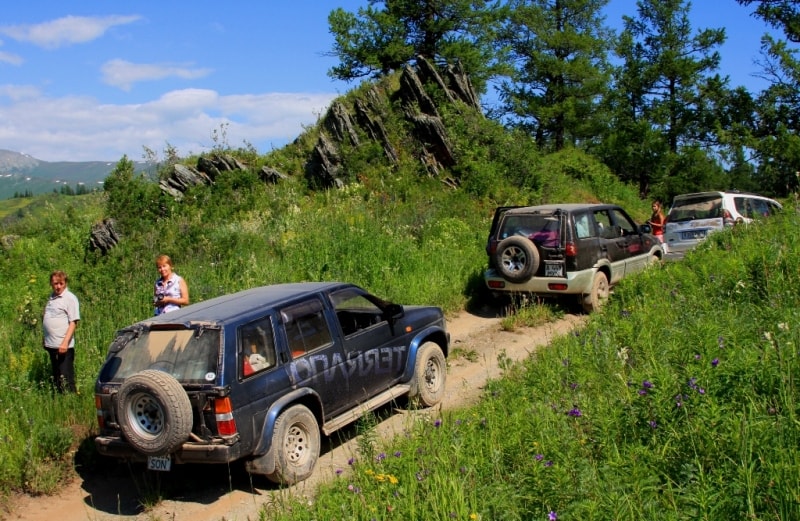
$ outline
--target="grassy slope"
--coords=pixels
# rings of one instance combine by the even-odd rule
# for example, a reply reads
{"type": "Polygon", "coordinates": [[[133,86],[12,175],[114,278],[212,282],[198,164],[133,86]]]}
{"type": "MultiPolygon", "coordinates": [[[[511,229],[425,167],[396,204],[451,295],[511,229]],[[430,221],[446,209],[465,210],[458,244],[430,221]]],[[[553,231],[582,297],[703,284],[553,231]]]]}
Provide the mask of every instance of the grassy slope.
{"type": "MultiPolygon", "coordinates": [[[[263,185],[253,172],[230,173],[218,179],[215,186],[193,189],[181,204],[169,203],[169,214],[149,221],[141,216],[163,203],[156,200],[135,201],[122,221],[122,242],[105,257],[86,252],[90,228],[106,214],[104,193],[73,197],[54,195],[37,197],[25,210],[3,220],[0,236],[18,236],[0,252],[0,357],[0,364],[9,369],[0,374],[0,402],[8,412],[0,418],[0,435],[6,444],[0,456],[0,489],[47,493],[72,472],[70,450],[77,448],[82,465],[92,464],[91,436],[95,428],[93,381],[116,329],[149,316],[154,256],[168,252],[176,262],[176,271],[189,280],[193,302],[267,283],[303,280],[345,280],[355,282],[386,298],[409,304],[436,304],[451,312],[485,298],[481,276],[486,261],[483,245],[494,206],[502,204],[529,204],[548,201],[606,200],[623,203],[640,221],[648,208],[631,189],[616,182],[606,168],[574,150],[545,157],[530,149],[529,141],[509,133],[477,114],[454,112],[445,116],[460,163],[448,174],[458,178],[462,188],[454,189],[427,174],[410,152],[403,150],[401,164],[390,169],[378,148],[367,146],[341,152],[349,182],[345,189],[326,192],[308,192],[302,170],[319,129],[311,128],[292,145],[263,157],[235,150],[255,168],[267,163],[292,177],[277,185],[263,185]],[[77,334],[77,368],[80,396],[51,396],[46,380],[50,365],[41,347],[40,317],[49,288],[47,276],[54,269],[63,269],[70,275],[70,287],[80,298],[82,319],[77,334]]],[[[403,122],[389,120],[389,131],[397,143],[405,143],[403,122]]]]}

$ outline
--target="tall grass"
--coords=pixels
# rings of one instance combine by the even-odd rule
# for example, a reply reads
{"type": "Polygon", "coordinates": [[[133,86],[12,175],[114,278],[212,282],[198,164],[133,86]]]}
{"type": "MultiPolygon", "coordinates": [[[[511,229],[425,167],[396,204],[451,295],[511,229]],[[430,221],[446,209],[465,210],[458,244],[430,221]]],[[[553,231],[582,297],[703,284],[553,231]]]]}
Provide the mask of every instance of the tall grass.
{"type": "MultiPolygon", "coordinates": [[[[93,395],[94,380],[116,330],[151,315],[152,284],[157,275],[153,263],[157,254],[166,253],[174,259],[176,271],[188,281],[192,301],[196,302],[254,286],[304,280],[342,280],[357,283],[381,297],[405,304],[433,304],[450,313],[487,298],[481,276],[486,264],[484,248],[489,223],[497,201],[485,193],[450,188],[437,179],[417,173],[375,168],[351,160],[355,172],[364,172],[343,189],[310,193],[298,174],[276,185],[265,185],[251,172],[231,172],[217,178],[214,186],[191,189],[180,204],[170,201],[163,212],[156,190],[136,179],[121,187],[110,205],[108,194],[41,197],[2,225],[3,246],[0,250],[0,365],[7,369],[0,376],[0,409],[8,413],[0,419],[0,438],[5,443],[0,459],[0,493],[18,490],[34,493],[51,493],[76,465],[92,464],[91,438],[96,429],[93,395]],[[81,320],[76,333],[76,367],[79,396],[53,395],[48,383],[49,361],[41,345],[41,313],[49,293],[48,274],[55,269],[64,269],[70,277],[69,286],[81,302],[81,320]],[[121,242],[105,256],[87,250],[90,227],[107,215],[109,206],[129,212],[118,220],[121,242]],[[38,479],[29,478],[33,468],[38,479]]],[[[539,179],[529,187],[502,188],[504,205],[544,202],[540,190],[550,185],[573,186],[575,194],[591,191],[591,180],[604,176],[595,162],[584,180],[570,178],[567,172],[548,173],[549,164],[528,165],[530,179],[539,179]]],[[[284,149],[272,160],[289,164],[297,161],[284,149]]],[[[618,198],[634,192],[616,183],[613,188],[618,198]]],[[[647,208],[640,200],[636,211],[647,208]]]]}
{"type": "Polygon", "coordinates": [[[604,312],[592,316],[585,328],[559,339],[523,363],[509,367],[502,379],[490,383],[479,405],[439,416],[413,415],[404,435],[387,442],[372,440],[310,504],[290,500],[279,509],[265,507],[264,515],[276,520],[351,519],[649,520],[800,519],[800,432],[797,379],[800,374],[800,254],[800,217],[791,209],[783,217],[714,236],[682,262],[668,264],[623,281],[604,312]]]}

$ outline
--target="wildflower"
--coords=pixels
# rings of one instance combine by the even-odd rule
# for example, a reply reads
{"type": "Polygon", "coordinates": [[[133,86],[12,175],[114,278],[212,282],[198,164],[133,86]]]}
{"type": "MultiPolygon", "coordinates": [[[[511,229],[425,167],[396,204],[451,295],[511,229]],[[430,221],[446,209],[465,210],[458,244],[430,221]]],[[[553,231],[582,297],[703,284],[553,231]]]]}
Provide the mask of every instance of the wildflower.
{"type": "Polygon", "coordinates": [[[622,318],[626,318],[630,317],[631,314],[630,311],[626,310],[622,310],[621,312],[621,316],[622,318]]]}
{"type": "Polygon", "coordinates": [[[380,453],[375,458],[377,462],[381,462],[382,461],[386,458],[386,454],[384,453],[380,453]]]}
{"type": "Polygon", "coordinates": [[[784,331],[788,331],[789,327],[787,323],[782,322],[777,325],[779,329],[784,331]]]}
{"type": "Polygon", "coordinates": [[[582,413],[579,408],[576,407],[567,412],[568,416],[575,417],[581,417],[582,413]]]}
{"type": "Polygon", "coordinates": [[[547,467],[552,467],[553,465],[553,461],[551,460],[549,460],[545,462],[544,466],[547,467]]]}
{"type": "Polygon", "coordinates": [[[646,389],[650,389],[653,388],[653,384],[650,381],[646,380],[642,382],[642,387],[646,389]]]}
{"type": "Polygon", "coordinates": [[[555,511],[550,511],[548,514],[548,521],[557,521],[557,515],[555,511]]]}
{"type": "Polygon", "coordinates": [[[336,473],[337,476],[342,474],[343,472],[343,470],[341,469],[336,469],[335,473],[336,473]]]}
{"type": "Polygon", "coordinates": [[[474,512],[469,515],[470,519],[473,520],[473,521],[478,519],[478,517],[477,513],[474,513],[474,512]]]}
{"type": "Polygon", "coordinates": [[[719,363],[719,359],[718,358],[714,358],[711,363],[712,367],[716,367],[719,363]]]}
{"type": "Polygon", "coordinates": [[[543,454],[537,454],[533,457],[538,461],[540,461],[544,458],[543,454]]]}
{"type": "Polygon", "coordinates": [[[657,429],[657,422],[653,420],[652,419],[649,423],[650,427],[653,429],[657,429]]]}
{"type": "Polygon", "coordinates": [[[442,422],[441,419],[436,419],[434,423],[434,427],[438,428],[440,427],[442,422]]]}
{"type": "Polygon", "coordinates": [[[572,390],[576,390],[578,388],[579,384],[577,383],[572,383],[571,382],[570,387],[572,390]]]}
{"type": "Polygon", "coordinates": [[[347,463],[348,463],[349,466],[351,466],[353,465],[355,460],[354,459],[352,456],[351,458],[349,458],[347,463]]]}
{"type": "Polygon", "coordinates": [[[402,456],[402,452],[401,451],[397,451],[394,453],[394,457],[399,458],[402,456]]]}
{"type": "Polygon", "coordinates": [[[701,359],[701,355],[699,354],[695,354],[694,358],[699,361],[701,359]]]}
{"type": "Polygon", "coordinates": [[[640,396],[644,396],[647,395],[647,391],[644,389],[640,389],[638,392],[638,393],[640,396]]]}

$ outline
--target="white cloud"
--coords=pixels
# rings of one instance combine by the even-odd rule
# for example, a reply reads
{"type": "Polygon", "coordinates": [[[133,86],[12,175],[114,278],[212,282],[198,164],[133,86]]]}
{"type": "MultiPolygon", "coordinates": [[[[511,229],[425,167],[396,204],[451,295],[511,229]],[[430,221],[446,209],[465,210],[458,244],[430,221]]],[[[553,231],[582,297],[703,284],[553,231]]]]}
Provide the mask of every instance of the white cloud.
{"type": "Polygon", "coordinates": [[[1,51],[0,52],[0,62],[9,64],[14,65],[21,65],[24,60],[18,55],[1,51]]]}
{"type": "Polygon", "coordinates": [[[115,26],[129,24],[142,18],[137,15],[112,15],[114,16],[96,17],[69,16],[38,24],[0,26],[0,33],[18,41],[31,43],[37,46],[49,49],[54,49],[64,46],[92,41],[104,35],[107,30],[115,26]]]}
{"type": "Polygon", "coordinates": [[[152,81],[172,77],[177,77],[183,79],[194,79],[203,77],[211,73],[212,69],[204,68],[192,68],[160,64],[136,64],[120,59],[115,59],[107,62],[102,66],[103,82],[129,92],[134,83],[144,81],[152,81]]]}
{"type": "Polygon", "coordinates": [[[25,152],[39,159],[50,161],[116,161],[124,155],[133,160],[142,159],[144,146],[160,152],[167,143],[177,148],[180,155],[204,152],[213,147],[211,133],[226,124],[227,145],[236,147],[250,142],[261,152],[267,152],[271,145],[282,146],[302,133],[303,127],[314,123],[336,95],[331,93],[267,93],[244,95],[221,95],[214,90],[188,89],[171,91],[154,100],[137,104],[104,104],[91,97],[72,96],[57,98],[43,97],[35,87],[0,85],[0,141],[6,149],[25,152]],[[12,99],[12,103],[3,103],[3,96],[12,99]]]}

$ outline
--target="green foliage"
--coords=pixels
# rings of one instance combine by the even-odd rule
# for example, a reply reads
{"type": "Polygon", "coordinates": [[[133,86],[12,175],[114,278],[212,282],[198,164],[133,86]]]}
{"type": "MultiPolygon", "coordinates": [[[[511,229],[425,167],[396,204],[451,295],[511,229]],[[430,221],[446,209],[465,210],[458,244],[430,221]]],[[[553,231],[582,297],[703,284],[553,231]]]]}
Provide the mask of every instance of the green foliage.
{"type": "Polygon", "coordinates": [[[265,513],[275,520],[340,519],[342,510],[355,519],[511,519],[662,520],[794,519],[800,514],[796,499],[800,477],[797,464],[800,424],[797,420],[797,377],[800,372],[800,330],[797,326],[800,306],[800,219],[794,208],[773,219],[715,235],[681,262],[669,263],[624,280],[602,313],[592,315],[583,329],[559,338],[521,364],[507,364],[503,379],[491,382],[478,406],[446,412],[439,417],[412,415],[403,435],[358,453],[331,483],[324,485],[310,505],[293,500],[265,513]]]}

